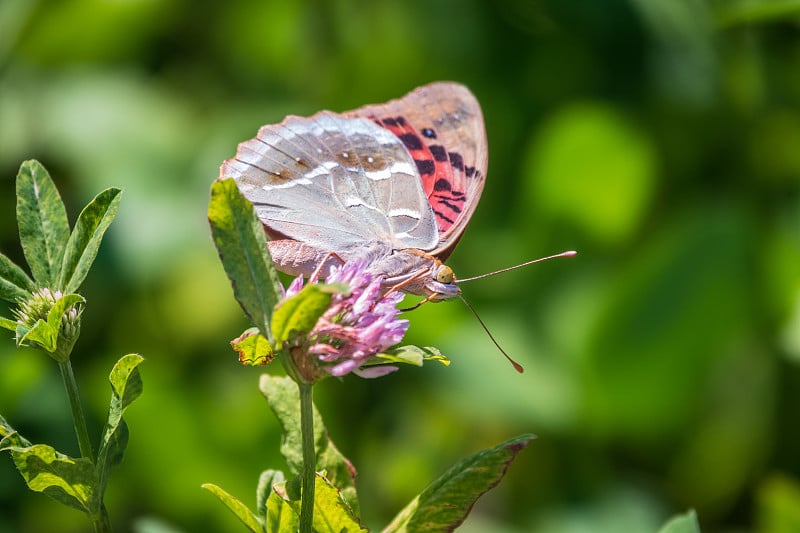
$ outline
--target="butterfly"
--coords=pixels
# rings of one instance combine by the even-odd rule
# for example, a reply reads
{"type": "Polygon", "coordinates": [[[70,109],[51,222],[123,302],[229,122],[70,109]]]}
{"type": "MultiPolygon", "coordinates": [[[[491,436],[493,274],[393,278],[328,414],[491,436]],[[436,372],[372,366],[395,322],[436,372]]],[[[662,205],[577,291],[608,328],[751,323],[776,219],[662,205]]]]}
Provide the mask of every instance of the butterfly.
{"type": "Polygon", "coordinates": [[[234,178],[240,191],[252,203],[269,237],[268,249],[277,267],[288,274],[309,276],[339,263],[357,259],[366,260],[370,272],[383,278],[383,287],[423,296],[428,300],[442,300],[461,294],[453,270],[444,263],[463,234],[481,196],[487,169],[487,144],[481,108],[472,93],[462,85],[450,82],[437,82],[416,89],[401,98],[340,113],[321,111],[309,117],[288,116],[282,123],[262,126],[256,137],[240,144],[234,157],[221,164],[220,178],[234,178]]]}

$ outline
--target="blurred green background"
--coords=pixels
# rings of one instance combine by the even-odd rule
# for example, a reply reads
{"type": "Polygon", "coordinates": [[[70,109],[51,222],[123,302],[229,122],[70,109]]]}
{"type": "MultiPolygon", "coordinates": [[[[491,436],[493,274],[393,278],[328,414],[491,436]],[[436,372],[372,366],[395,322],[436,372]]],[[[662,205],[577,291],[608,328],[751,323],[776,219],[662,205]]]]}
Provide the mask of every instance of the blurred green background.
{"type": "MultiPolygon", "coordinates": [[[[227,343],[246,327],[210,241],[206,218],[209,186],[222,162],[261,125],[323,109],[342,110],[401,96],[418,85],[443,78],[468,84],[483,105],[490,148],[489,174],[482,200],[450,264],[463,278],[570,248],[581,254],[466,285],[463,292],[503,345],[527,370],[518,376],[459,302],[425,306],[412,313],[408,342],[438,346],[454,361],[450,367],[407,368],[382,380],[327,380],[315,393],[333,438],[357,466],[364,521],[379,529],[424,486],[461,457],[523,432],[540,436],[517,460],[500,486],[481,499],[462,531],[539,532],[653,532],[669,515],[696,507],[704,531],[800,532],[800,7],[797,1],[610,0],[292,1],[86,0],[45,2],[2,0],[0,4],[0,250],[21,262],[14,215],[14,180],[21,161],[36,157],[49,169],[65,199],[71,221],[94,194],[111,185],[125,188],[122,205],[82,291],[88,302],[73,361],[96,436],[110,397],[106,377],[115,359],[130,351],[143,354],[144,395],[128,411],[131,438],[125,462],[111,479],[106,503],[118,531],[243,531],[240,523],[199,485],[214,481],[250,504],[261,469],[283,467],[276,424],[257,388],[258,369],[240,367],[227,343]]],[[[78,454],[58,367],[38,352],[17,349],[7,332],[0,346],[0,412],[27,437],[78,454]]],[[[87,531],[84,516],[27,491],[7,454],[0,455],[0,532],[87,531]]]]}

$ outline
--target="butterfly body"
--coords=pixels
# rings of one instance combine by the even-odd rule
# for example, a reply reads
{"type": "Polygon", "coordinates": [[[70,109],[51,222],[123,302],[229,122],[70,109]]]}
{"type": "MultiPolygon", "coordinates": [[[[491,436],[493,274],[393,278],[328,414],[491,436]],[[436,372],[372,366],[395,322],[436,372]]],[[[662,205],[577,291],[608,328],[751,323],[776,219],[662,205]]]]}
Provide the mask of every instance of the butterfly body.
{"type": "Polygon", "coordinates": [[[278,268],[292,274],[326,273],[329,266],[355,259],[364,259],[373,273],[382,276],[384,287],[426,296],[433,300],[452,297],[460,293],[451,269],[443,264],[463,232],[482,191],[486,168],[486,143],[480,106],[467,88],[453,83],[441,82],[419,88],[400,99],[340,114],[324,111],[307,118],[291,116],[279,124],[261,127],[257,137],[240,144],[235,158],[223,162],[220,177],[233,177],[242,192],[252,203],[270,238],[269,250],[278,268]]]}

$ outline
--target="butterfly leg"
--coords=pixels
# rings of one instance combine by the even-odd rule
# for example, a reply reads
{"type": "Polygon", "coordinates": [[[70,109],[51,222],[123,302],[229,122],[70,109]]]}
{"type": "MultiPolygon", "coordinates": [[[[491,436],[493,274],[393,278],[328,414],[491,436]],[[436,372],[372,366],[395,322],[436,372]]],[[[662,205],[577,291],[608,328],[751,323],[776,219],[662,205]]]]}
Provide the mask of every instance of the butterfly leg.
{"type": "Polygon", "coordinates": [[[384,295],[384,296],[403,289],[404,287],[417,281],[425,276],[429,272],[424,269],[418,271],[408,278],[403,281],[392,286],[389,289],[384,295]]]}
{"type": "Polygon", "coordinates": [[[435,293],[428,296],[422,300],[411,307],[407,308],[400,309],[401,312],[407,312],[412,311],[422,306],[422,305],[431,301],[435,301],[436,294],[435,293]]]}
{"type": "MultiPolygon", "coordinates": [[[[331,251],[326,253],[323,259],[319,264],[314,271],[309,277],[309,281],[316,282],[319,278],[320,272],[326,265],[330,259],[336,259],[340,264],[344,264],[346,262],[335,252],[331,251]]],[[[332,266],[328,265],[328,270],[332,266]]]]}

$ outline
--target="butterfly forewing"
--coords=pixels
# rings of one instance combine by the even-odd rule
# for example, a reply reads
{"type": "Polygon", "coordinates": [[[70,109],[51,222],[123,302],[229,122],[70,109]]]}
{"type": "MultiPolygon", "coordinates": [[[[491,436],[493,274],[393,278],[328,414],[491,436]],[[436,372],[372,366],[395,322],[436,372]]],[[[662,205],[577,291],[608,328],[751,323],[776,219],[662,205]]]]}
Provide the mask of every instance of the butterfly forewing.
{"type": "Polygon", "coordinates": [[[393,132],[404,144],[412,157],[435,215],[440,234],[439,243],[433,253],[443,258],[449,254],[468,223],[482,191],[487,167],[487,147],[482,115],[479,104],[469,90],[459,84],[440,82],[419,88],[400,99],[381,104],[366,106],[345,114],[353,116],[365,116],[393,132]]]}

